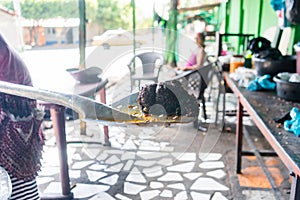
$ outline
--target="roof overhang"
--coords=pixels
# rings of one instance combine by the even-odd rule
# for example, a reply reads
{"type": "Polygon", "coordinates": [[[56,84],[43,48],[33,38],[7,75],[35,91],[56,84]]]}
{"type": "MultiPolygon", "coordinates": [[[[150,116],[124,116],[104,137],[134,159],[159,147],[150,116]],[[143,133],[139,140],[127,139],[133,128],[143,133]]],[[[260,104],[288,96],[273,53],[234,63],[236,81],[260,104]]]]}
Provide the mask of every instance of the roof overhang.
{"type": "Polygon", "coordinates": [[[13,16],[17,16],[17,13],[6,8],[0,5],[0,12],[13,16]]]}
{"type": "Polygon", "coordinates": [[[213,4],[198,5],[200,6],[186,7],[181,8],[177,11],[182,12],[192,11],[199,10],[209,10],[214,8],[220,6],[221,3],[211,3],[213,4]]]}

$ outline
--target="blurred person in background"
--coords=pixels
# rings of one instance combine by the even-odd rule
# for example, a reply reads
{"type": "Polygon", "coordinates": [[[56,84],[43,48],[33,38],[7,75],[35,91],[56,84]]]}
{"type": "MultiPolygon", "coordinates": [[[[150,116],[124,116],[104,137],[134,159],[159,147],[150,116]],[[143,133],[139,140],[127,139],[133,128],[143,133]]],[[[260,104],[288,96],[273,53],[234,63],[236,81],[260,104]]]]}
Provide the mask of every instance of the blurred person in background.
{"type": "Polygon", "coordinates": [[[205,62],[207,59],[207,55],[205,51],[205,34],[200,32],[196,34],[195,41],[197,45],[197,47],[192,53],[189,59],[185,65],[186,66],[181,67],[177,67],[177,70],[181,70],[185,71],[190,70],[194,70],[198,69],[203,66],[205,62]]]}

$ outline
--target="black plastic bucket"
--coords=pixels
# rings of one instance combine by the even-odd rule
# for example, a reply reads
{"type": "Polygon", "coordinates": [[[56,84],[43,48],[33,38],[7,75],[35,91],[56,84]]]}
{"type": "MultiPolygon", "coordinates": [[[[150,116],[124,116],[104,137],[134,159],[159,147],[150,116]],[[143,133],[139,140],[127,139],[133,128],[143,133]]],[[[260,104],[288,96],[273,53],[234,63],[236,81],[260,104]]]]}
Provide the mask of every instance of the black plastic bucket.
{"type": "Polygon", "coordinates": [[[281,98],[290,101],[296,102],[300,102],[300,83],[296,83],[282,80],[278,77],[276,75],[273,79],[276,83],[276,87],[277,95],[281,98]]]}

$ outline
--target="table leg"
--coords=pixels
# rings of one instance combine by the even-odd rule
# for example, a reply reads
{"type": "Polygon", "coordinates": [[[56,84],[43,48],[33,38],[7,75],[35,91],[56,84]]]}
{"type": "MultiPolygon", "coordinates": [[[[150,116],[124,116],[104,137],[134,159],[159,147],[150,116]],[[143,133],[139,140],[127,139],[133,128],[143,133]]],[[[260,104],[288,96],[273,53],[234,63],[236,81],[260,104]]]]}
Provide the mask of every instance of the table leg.
{"type": "Polygon", "coordinates": [[[82,117],[79,113],[80,125],[80,135],[86,135],[86,121],[85,123],[82,119],[81,121],[82,117]]]}
{"type": "Polygon", "coordinates": [[[69,199],[73,199],[72,194],[70,190],[70,182],[68,168],[67,147],[66,137],[65,128],[65,107],[56,105],[58,106],[52,106],[50,109],[51,116],[53,121],[53,126],[54,132],[56,139],[56,144],[58,149],[60,165],[60,174],[62,190],[62,194],[71,198],[69,199]]]}
{"type": "Polygon", "coordinates": [[[291,191],[290,196],[290,200],[300,200],[300,180],[298,175],[292,172],[291,174],[290,174],[292,178],[291,191]]]}
{"type": "Polygon", "coordinates": [[[243,107],[239,99],[238,98],[237,116],[236,133],[236,173],[241,173],[242,157],[242,147],[243,135],[242,131],[243,127],[243,107]]]}
{"type": "MultiPolygon", "coordinates": [[[[105,126],[103,127],[104,131],[104,137],[105,141],[104,145],[110,146],[109,137],[109,135],[108,126],[105,126]]],[[[105,88],[104,88],[100,90],[100,99],[101,103],[106,104],[106,92],[105,88]]]]}

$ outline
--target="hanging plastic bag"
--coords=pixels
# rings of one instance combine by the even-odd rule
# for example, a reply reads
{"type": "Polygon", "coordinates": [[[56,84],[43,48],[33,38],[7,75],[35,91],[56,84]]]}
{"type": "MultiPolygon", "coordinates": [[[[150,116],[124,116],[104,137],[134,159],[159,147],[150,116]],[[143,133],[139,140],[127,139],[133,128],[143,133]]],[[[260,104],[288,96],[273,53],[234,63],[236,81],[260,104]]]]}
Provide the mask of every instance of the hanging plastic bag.
{"type": "Polygon", "coordinates": [[[286,8],[286,17],[287,19],[290,23],[295,25],[300,24],[300,0],[285,0],[286,8]]]}
{"type": "Polygon", "coordinates": [[[263,37],[256,37],[258,38],[254,38],[249,41],[247,45],[247,50],[250,50],[253,54],[258,53],[261,51],[267,50],[271,48],[271,42],[267,39],[263,37]]]}
{"type": "Polygon", "coordinates": [[[290,114],[291,120],[286,120],[284,123],[284,129],[295,134],[295,135],[299,137],[300,135],[300,112],[298,108],[294,107],[293,107],[290,112],[290,114]]]}
{"type": "Polygon", "coordinates": [[[253,91],[270,90],[275,90],[276,84],[274,82],[270,81],[271,76],[268,74],[263,75],[265,76],[255,78],[253,81],[251,81],[247,87],[247,90],[249,91],[253,91]]]}

